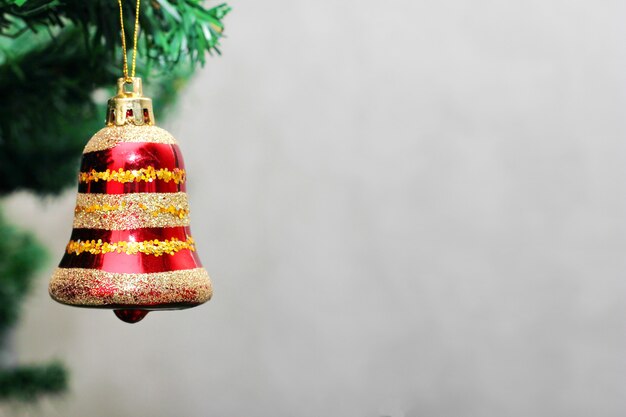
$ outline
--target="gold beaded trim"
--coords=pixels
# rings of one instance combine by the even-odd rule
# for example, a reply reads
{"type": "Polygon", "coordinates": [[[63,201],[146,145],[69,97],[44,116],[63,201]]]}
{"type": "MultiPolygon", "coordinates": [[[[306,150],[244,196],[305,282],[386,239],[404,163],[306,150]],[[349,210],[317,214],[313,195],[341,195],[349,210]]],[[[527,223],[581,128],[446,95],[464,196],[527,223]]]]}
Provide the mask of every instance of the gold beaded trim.
{"type": "MultiPolygon", "coordinates": [[[[152,214],[156,218],[159,214],[169,214],[176,217],[181,218],[181,219],[189,215],[189,209],[181,209],[171,206],[166,207],[164,206],[160,206],[157,211],[153,211],[152,214]]],[[[141,205],[142,209],[148,210],[147,206],[141,205]]]]}
{"type": "Polygon", "coordinates": [[[149,255],[160,256],[166,254],[173,255],[179,251],[187,249],[195,251],[194,240],[189,236],[186,241],[182,241],[176,238],[168,239],[161,241],[156,239],[139,242],[128,242],[124,241],[112,242],[104,242],[100,239],[96,240],[79,241],[70,240],[65,250],[69,254],[79,255],[85,252],[95,255],[110,253],[112,252],[123,253],[130,255],[141,253],[149,255]]]}
{"type": "Polygon", "coordinates": [[[113,230],[125,230],[152,227],[170,227],[189,226],[189,207],[186,194],[182,192],[176,193],[148,193],[114,194],[78,193],[75,211],[74,228],[83,228],[113,230]]]}
{"type": "Polygon", "coordinates": [[[70,268],[57,268],[52,277],[49,287],[49,292],[53,299],[61,303],[72,305],[90,307],[104,307],[108,305],[150,305],[188,303],[197,305],[208,301],[212,295],[212,285],[207,271],[203,268],[156,273],[136,274],[107,272],[96,269],[70,268]],[[98,292],[93,289],[105,287],[109,290],[105,292],[98,292]]]}
{"type": "Polygon", "coordinates": [[[85,212],[90,213],[97,212],[101,212],[116,211],[125,208],[126,204],[122,202],[122,206],[118,205],[113,206],[106,204],[102,205],[96,204],[89,206],[79,206],[77,205],[75,209],[75,213],[80,213],[85,212]]]}
{"type": "Polygon", "coordinates": [[[135,170],[125,170],[121,168],[112,171],[108,169],[105,171],[100,172],[93,170],[86,172],[80,172],[78,180],[82,183],[97,182],[101,180],[109,182],[112,181],[123,183],[146,181],[144,182],[151,182],[157,179],[162,180],[166,182],[173,181],[177,184],[185,182],[186,174],[184,169],[174,168],[171,172],[168,168],[157,169],[149,165],[149,167],[135,170]]]}

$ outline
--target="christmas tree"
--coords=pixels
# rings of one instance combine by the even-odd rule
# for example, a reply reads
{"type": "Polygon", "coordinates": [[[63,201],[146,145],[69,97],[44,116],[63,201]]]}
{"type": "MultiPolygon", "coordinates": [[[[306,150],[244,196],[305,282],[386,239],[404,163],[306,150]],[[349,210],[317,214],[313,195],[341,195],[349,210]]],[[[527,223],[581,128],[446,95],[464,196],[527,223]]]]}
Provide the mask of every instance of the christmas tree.
{"type": "MultiPolygon", "coordinates": [[[[15,191],[26,190],[41,195],[56,194],[75,183],[80,155],[87,139],[102,126],[106,104],[104,100],[113,94],[112,86],[121,73],[120,11],[116,0],[0,0],[0,198],[15,191]]],[[[143,76],[157,113],[164,114],[164,109],[172,104],[198,65],[204,65],[207,54],[220,53],[219,43],[223,30],[222,20],[231,8],[224,4],[207,9],[200,0],[144,0],[140,5],[139,20],[141,29],[138,42],[138,76],[143,76]]],[[[17,366],[15,358],[9,352],[11,330],[18,321],[22,303],[32,285],[37,272],[46,262],[46,252],[32,234],[10,225],[0,210],[0,339],[0,400],[16,400],[32,401],[43,395],[64,392],[68,383],[67,371],[61,363],[39,365],[17,366]]],[[[135,1],[121,1],[127,38],[132,40],[135,15],[135,1]]]]}

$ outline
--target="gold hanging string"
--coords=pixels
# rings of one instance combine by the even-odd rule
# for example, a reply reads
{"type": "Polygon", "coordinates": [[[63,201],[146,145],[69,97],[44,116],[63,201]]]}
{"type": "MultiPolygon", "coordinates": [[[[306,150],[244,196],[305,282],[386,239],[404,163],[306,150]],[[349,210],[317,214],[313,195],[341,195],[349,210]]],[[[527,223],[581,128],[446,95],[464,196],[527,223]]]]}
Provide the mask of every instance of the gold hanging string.
{"type": "Polygon", "coordinates": [[[140,0],[136,0],[136,3],[134,33],[134,37],[131,74],[129,78],[127,56],[126,39],[124,26],[123,9],[123,5],[122,0],[118,0],[120,15],[121,36],[123,56],[123,72],[124,78],[127,83],[132,83],[132,77],[135,77],[137,51],[138,47],[137,42],[138,42],[139,22],[140,0]]]}

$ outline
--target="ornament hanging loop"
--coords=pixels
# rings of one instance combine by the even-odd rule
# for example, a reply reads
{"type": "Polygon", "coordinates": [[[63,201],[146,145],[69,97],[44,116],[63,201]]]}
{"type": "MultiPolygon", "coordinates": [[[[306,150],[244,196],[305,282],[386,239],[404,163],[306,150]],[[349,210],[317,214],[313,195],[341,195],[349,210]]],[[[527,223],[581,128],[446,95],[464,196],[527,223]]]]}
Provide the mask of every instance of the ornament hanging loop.
{"type": "Polygon", "coordinates": [[[119,78],[117,82],[117,93],[116,97],[123,97],[127,98],[136,97],[143,97],[142,79],[137,77],[128,77],[126,78],[119,78]],[[128,85],[132,85],[132,89],[128,92],[128,85]]]}
{"type": "Polygon", "coordinates": [[[123,57],[123,78],[125,83],[132,84],[136,71],[136,59],[138,47],[139,19],[140,0],[136,0],[135,19],[133,39],[133,44],[132,65],[130,75],[128,69],[126,37],[123,14],[123,5],[122,0],[118,0],[120,16],[121,38],[123,57]]]}

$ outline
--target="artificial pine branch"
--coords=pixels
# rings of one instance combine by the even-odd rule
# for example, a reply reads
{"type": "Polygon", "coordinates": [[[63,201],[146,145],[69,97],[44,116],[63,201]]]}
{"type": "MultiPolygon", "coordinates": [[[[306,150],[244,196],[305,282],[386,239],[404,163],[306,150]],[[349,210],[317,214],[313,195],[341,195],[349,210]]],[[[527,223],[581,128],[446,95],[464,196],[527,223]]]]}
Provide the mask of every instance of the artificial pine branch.
{"type": "Polygon", "coordinates": [[[7,223],[1,211],[0,213],[0,254],[0,342],[6,339],[8,329],[16,322],[19,316],[20,306],[24,298],[32,286],[34,275],[43,265],[46,259],[45,249],[38,243],[33,235],[7,223]]]}
{"type": "MultiPolygon", "coordinates": [[[[38,243],[32,234],[20,230],[14,226],[8,224],[0,212],[0,246],[0,345],[6,350],[8,332],[18,319],[21,308],[21,304],[32,286],[35,274],[44,264],[46,257],[45,249],[38,243]]],[[[0,369],[0,400],[8,400],[31,401],[42,395],[63,392],[67,386],[67,371],[62,364],[54,362],[48,365],[36,365],[16,367],[9,366],[5,363],[0,369]]]]}
{"type": "MultiPolygon", "coordinates": [[[[223,4],[205,10],[200,0],[143,0],[140,14],[142,55],[154,61],[155,66],[168,70],[182,61],[204,64],[206,53],[219,52],[219,42],[224,28],[222,20],[230,10],[229,5],[223,4]]],[[[11,37],[18,32],[26,30],[37,33],[46,29],[56,30],[63,29],[69,22],[80,28],[92,47],[103,46],[103,50],[113,52],[120,45],[119,20],[119,12],[117,2],[112,0],[20,0],[0,0],[0,35],[11,37]]],[[[125,0],[125,9],[127,37],[132,40],[134,16],[134,1],[125,0]]]]}
{"type": "Polygon", "coordinates": [[[0,97],[11,97],[0,101],[0,194],[6,194],[18,189],[29,189],[39,193],[56,193],[72,183],[75,176],[78,158],[85,142],[100,124],[102,117],[92,99],[92,90],[111,81],[111,70],[105,65],[96,65],[82,42],[75,42],[78,30],[69,30],[57,37],[54,43],[31,40],[37,45],[25,52],[7,60],[0,67],[0,97]]]}
{"type": "Polygon", "coordinates": [[[24,402],[36,401],[42,395],[60,394],[67,389],[68,381],[68,375],[67,371],[63,365],[56,362],[45,365],[31,365],[18,368],[0,371],[0,400],[16,400],[24,402]]]}

